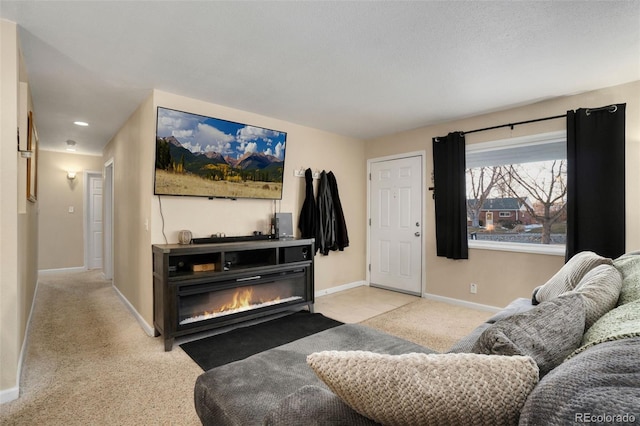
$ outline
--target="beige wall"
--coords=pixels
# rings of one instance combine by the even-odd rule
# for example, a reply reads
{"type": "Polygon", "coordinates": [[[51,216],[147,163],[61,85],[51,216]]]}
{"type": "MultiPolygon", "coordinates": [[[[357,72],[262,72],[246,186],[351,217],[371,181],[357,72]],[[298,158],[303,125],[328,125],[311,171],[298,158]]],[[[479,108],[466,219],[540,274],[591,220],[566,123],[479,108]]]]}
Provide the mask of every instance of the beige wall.
{"type": "MultiPolygon", "coordinates": [[[[287,141],[282,201],[275,202],[277,211],[292,213],[294,228],[297,227],[299,213],[304,199],[304,178],[294,177],[294,170],[302,168],[331,171],[335,174],[351,242],[350,247],[343,252],[333,252],[328,256],[316,256],[316,291],[364,280],[365,246],[366,164],[364,160],[364,143],[358,140],[337,135],[279,120],[163,92],[155,91],[154,105],[166,107],[287,132],[287,141]]],[[[169,242],[177,242],[177,232],[182,229],[190,229],[196,237],[204,237],[216,232],[223,232],[227,235],[249,235],[255,230],[266,232],[274,209],[274,201],[260,200],[213,200],[191,197],[162,197],[162,204],[165,220],[165,233],[169,242]]],[[[164,243],[158,201],[155,196],[152,203],[152,243],[164,243]]],[[[153,164],[155,152],[150,152],[149,157],[149,170],[148,191],[153,194],[153,164]]],[[[313,185],[317,189],[317,180],[313,185]]]]}
{"type": "MultiPolygon", "coordinates": [[[[292,212],[295,227],[304,197],[304,179],[293,177],[294,169],[305,168],[333,171],[336,176],[352,245],[343,252],[333,252],[328,256],[316,256],[316,291],[365,280],[365,215],[366,191],[364,151],[364,142],[271,118],[156,90],[150,98],[142,104],[105,149],[103,160],[114,159],[115,188],[115,236],[114,283],[150,326],[153,313],[151,244],[164,244],[163,225],[158,197],[153,195],[153,176],[155,157],[155,129],[156,107],[161,106],[279,130],[287,132],[284,191],[282,200],[275,203],[277,211],[292,212]],[[144,227],[148,221],[149,231],[144,227]]],[[[164,219],[164,233],[169,243],[177,243],[177,231],[190,228],[195,237],[204,237],[216,232],[223,232],[227,235],[247,235],[256,230],[267,231],[267,225],[275,207],[272,200],[234,200],[163,196],[161,200],[164,219]]]]}
{"type": "MultiPolygon", "coordinates": [[[[0,366],[0,402],[18,398],[18,381],[19,359],[24,340],[28,318],[34,296],[37,279],[37,203],[26,202],[26,160],[20,156],[16,150],[16,127],[21,135],[27,135],[26,122],[27,109],[32,107],[28,88],[27,83],[26,70],[20,53],[16,24],[0,19],[0,180],[2,184],[0,188],[0,366]]],[[[26,148],[26,144],[21,143],[21,149],[26,148]]]]}
{"type": "MultiPolygon", "coordinates": [[[[425,127],[368,141],[366,148],[367,159],[426,149],[428,154],[425,186],[431,186],[431,174],[433,170],[432,146],[431,139],[458,130],[462,131],[563,114],[568,110],[586,107],[597,107],[615,103],[627,103],[626,119],[627,243],[627,250],[640,249],[640,185],[640,169],[637,165],[640,154],[640,81],[628,84],[594,91],[578,95],[552,99],[531,105],[442,124],[425,127]]],[[[476,249],[470,249],[469,260],[449,260],[435,256],[435,237],[434,204],[429,192],[427,196],[425,238],[426,280],[426,293],[495,306],[503,306],[516,297],[530,297],[531,290],[554,274],[565,263],[562,256],[526,254],[476,249]],[[470,282],[478,283],[478,293],[474,295],[469,293],[470,282]]],[[[471,134],[466,139],[468,144],[555,131],[565,130],[566,122],[563,118],[531,124],[471,134]]]]}
{"type": "Polygon", "coordinates": [[[103,164],[101,156],[96,156],[40,150],[38,163],[39,183],[38,197],[39,211],[39,246],[38,264],[39,270],[85,267],[84,250],[84,212],[85,172],[89,171],[102,173],[103,164]],[[72,180],[67,179],[67,171],[77,171],[76,179],[72,180]],[[69,214],[69,207],[73,207],[74,212],[69,214]]]}
{"type": "Polygon", "coordinates": [[[151,235],[145,223],[150,217],[152,189],[149,193],[149,178],[155,157],[155,151],[152,145],[155,133],[155,115],[152,102],[152,95],[137,109],[109,143],[103,153],[103,163],[113,161],[114,198],[113,239],[113,283],[150,327],[153,323],[152,318],[153,309],[152,288],[151,235]]]}

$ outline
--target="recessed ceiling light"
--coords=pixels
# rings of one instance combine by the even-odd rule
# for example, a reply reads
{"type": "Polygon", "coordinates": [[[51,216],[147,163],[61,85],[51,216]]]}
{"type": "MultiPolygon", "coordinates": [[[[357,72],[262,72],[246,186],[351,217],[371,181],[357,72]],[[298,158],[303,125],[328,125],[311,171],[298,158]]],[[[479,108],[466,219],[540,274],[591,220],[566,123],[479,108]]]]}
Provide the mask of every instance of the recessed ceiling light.
{"type": "Polygon", "coordinates": [[[87,122],[79,121],[75,121],[74,124],[80,126],[88,126],[89,124],[87,122]]]}

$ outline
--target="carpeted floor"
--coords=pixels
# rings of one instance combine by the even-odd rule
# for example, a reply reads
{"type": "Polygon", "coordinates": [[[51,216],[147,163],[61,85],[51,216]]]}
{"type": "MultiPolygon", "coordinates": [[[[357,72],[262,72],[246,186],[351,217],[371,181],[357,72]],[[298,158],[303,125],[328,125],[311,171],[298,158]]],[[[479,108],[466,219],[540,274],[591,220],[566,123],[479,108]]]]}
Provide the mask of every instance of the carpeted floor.
{"type": "Polygon", "coordinates": [[[179,347],[166,353],[161,338],[148,337],[118,296],[109,282],[100,279],[101,272],[88,272],[40,276],[31,325],[27,352],[22,372],[20,398],[0,406],[0,425],[200,425],[193,403],[193,388],[196,378],[203,371],[179,347]]]}
{"type": "MultiPolygon", "coordinates": [[[[102,280],[100,270],[67,274],[48,274],[40,277],[21,377],[21,396],[17,400],[0,405],[0,424],[5,425],[199,425],[193,402],[193,386],[202,369],[177,345],[171,352],[165,352],[162,337],[153,338],[146,335],[108,281],[102,280]]],[[[491,314],[422,299],[363,322],[368,325],[441,351],[488,317],[491,314]]]]}
{"type": "Polygon", "coordinates": [[[493,315],[491,312],[476,310],[427,299],[420,299],[408,304],[361,322],[361,324],[389,333],[421,345],[426,346],[439,352],[445,352],[457,341],[468,334],[474,329],[493,315]]]}

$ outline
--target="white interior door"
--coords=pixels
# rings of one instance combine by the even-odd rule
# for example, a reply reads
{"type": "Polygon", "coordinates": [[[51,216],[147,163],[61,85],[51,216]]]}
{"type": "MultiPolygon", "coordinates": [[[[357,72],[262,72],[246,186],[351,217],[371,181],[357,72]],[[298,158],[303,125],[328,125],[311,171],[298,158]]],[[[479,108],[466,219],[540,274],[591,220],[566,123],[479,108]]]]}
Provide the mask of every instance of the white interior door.
{"type": "Polygon", "coordinates": [[[88,269],[98,269],[103,267],[103,180],[101,174],[91,174],[89,177],[89,195],[88,226],[88,269]]]}
{"type": "Polygon", "coordinates": [[[370,168],[371,175],[370,190],[370,285],[421,295],[422,285],[422,203],[422,156],[413,156],[404,158],[372,162],[370,168]]]}

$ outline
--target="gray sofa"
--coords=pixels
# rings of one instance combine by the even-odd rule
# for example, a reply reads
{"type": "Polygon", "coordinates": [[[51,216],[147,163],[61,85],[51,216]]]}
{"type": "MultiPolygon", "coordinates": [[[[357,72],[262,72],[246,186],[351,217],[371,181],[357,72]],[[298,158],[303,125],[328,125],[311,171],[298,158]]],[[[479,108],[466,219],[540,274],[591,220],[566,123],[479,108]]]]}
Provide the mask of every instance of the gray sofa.
{"type": "MultiPolygon", "coordinates": [[[[586,251],[576,256],[545,284],[535,290],[532,299],[518,299],[454,345],[447,353],[435,356],[454,357],[461,354],[472,353],[484,356],[508,355],[533,358],[540,377],[523,398],[516,418],[507,422],[525,425],[589,423],[640,423],[640,262],[640,255],[633,252],[612,261],[586,251]]],[[[434,354],[430,349],[361,325],[345,324],[258,354],[243,360],[212,369],[199,376],[195,385],[195,407],[203,425],[374,425],[376,416],[362,409],[355,411],[352,399],[337,395],[339,388],[320,379],[307,363],[307,355],[323,351],[364,351],[397,356],[410,353],[434,354]]],[[[396,409],[444,410],[445,414],[435,420],[434,424],[457,423],[445,413],[450,407],[418,407],[414,405],[396,409]]],[[[469,424],[489,423],[486,419],[475,417],[463,420],[469,424]]],[[[493,392],[485,387],[479,390],[490,400],[493,392]]]]}

